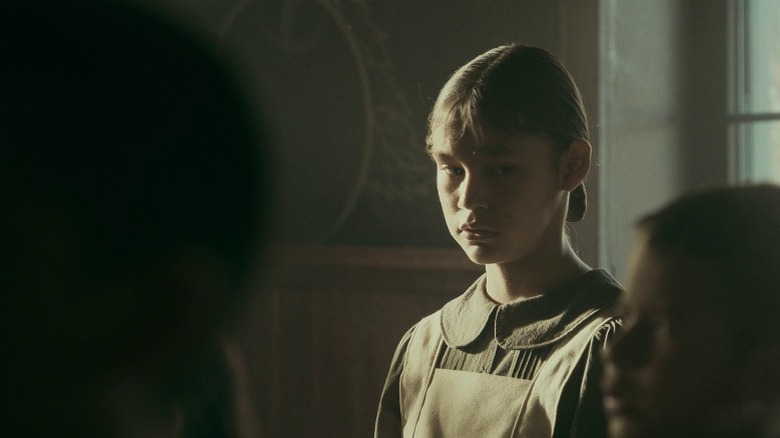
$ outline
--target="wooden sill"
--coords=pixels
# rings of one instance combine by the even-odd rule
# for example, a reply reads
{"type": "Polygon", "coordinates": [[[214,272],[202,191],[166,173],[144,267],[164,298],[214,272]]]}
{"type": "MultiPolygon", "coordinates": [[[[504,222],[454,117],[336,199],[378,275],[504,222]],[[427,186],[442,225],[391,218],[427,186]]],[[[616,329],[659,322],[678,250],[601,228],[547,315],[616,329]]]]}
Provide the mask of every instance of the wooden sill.
{"type": "Polygon", "coordinates": [[[410,293],[460,294],[485,270],[482,266],[473,263],[458,249],[420,248],[398,248],[310,245],[285,245],[277,247],[270,252],[270,261],[265,284],[279,290],[302,290],[363,291],[410,293]]]}
{"type": "Polygon", "coordinates": [[[284,245],[276,248],[272,257],[275,261],[306,266],[323,266],[412,270],[460,270],[477,272],[482,271],[482,267],[470,261],[460,249],[434,248],[373,247],[314,245],[284,245]]]}

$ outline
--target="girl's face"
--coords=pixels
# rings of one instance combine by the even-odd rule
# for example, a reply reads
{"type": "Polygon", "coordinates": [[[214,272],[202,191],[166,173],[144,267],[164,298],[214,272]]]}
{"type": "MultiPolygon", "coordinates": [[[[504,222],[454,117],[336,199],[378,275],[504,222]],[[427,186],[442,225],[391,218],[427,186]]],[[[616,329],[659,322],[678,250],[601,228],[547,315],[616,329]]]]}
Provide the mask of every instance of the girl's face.
{"type": "Polygon", "coordinates": [[[602,386],[610,436],[619,437],[687,436],[685,430],[704,433],[729,399],[729,383],[735,376],[733,344],[727,309],[713,302],[714,292],[722,285],[717,272],[702,262],[677,256],[661,258],[641,241],[635,249],[630,267],[627,290],[622,296],[623,329],[606,353],[602,386]]]}
{"type": "Polygon", "coordinates": [[[527,259],[543,247],[550,245],[561,246],[565,211],[568,199],[562,187],[557,157],[551,140],[544,136],[532,135],[512,135],[485,130],[483,138],[479,143],[470,134],[457,141],[433,145],[429,151],[437,167],[437,188],[445,219],[450,233],[473,262],[480,264],[509,263],[527,259]]]}

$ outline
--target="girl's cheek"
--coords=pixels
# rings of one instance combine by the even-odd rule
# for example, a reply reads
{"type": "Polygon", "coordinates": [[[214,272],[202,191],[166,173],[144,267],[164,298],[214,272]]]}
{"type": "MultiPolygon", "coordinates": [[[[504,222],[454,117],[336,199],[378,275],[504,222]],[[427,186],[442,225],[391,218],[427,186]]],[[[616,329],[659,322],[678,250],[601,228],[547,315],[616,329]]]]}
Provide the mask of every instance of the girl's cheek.
{"type": "Polygon", "coordinates": [[[443,183],[438,186],[438,193],[440,201],[444,205],[451,205],[453,206],[457,204],[457,186],[450,183],[443,183]]]}

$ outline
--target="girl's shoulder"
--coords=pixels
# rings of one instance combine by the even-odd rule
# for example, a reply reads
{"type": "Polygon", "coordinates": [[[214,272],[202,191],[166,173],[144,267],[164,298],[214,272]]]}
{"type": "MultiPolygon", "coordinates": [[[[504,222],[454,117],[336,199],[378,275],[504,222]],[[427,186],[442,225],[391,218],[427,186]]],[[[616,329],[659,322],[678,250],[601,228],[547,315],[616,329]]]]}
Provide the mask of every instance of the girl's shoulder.
{"type": "Polygon", "coordinates": [[[577,277],[564,285],[562,288],[569,288],[578,290],[593,291],[607,296],[611,296],[615,301],[619,296],[619,294],[624,288],[610,273],[603,269],[592,269],[577,277]]]}

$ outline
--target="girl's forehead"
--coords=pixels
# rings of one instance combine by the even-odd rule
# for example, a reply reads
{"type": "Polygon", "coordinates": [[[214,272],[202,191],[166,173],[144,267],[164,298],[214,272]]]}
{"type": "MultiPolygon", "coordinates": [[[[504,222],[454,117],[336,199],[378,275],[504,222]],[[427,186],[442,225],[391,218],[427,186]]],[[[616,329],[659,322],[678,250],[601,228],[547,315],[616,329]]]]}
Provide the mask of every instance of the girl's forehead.
{"type": "Polygon", "coordinates": [[[680,254],[661,254],[643,244],[636,250],[629,275],[624,302],[643,308],[670,311],[682,313],[699,308],[706,304],[720,307],[719,299],[723,285],[719,271],[710,263],[680,254]]]}
{"type": "Polygon", "coordinates": [[[552,144],[551,139],[544,135],[519,132],[511,133],[487,129],[477,133],[469,131],[458,137],[444,135],[439,137],[438,141],[434,141],[430,149],[430,153],[460,154],[482,156],[488,157],[530,153],[535,154],[545,154],[552,144]]]}

